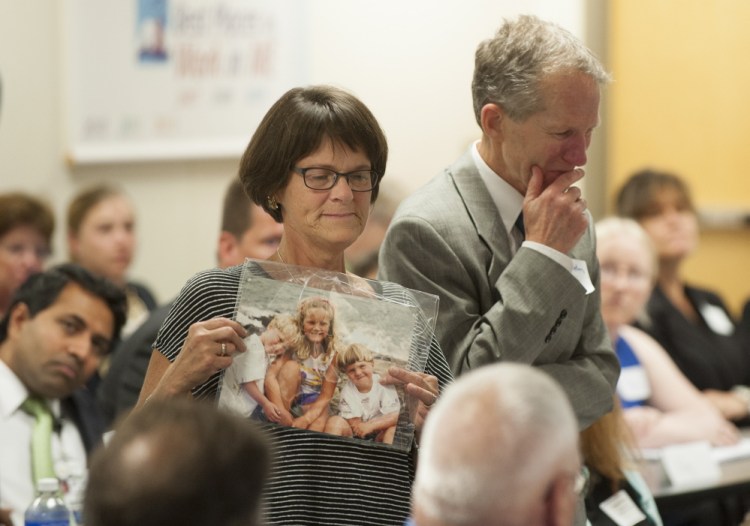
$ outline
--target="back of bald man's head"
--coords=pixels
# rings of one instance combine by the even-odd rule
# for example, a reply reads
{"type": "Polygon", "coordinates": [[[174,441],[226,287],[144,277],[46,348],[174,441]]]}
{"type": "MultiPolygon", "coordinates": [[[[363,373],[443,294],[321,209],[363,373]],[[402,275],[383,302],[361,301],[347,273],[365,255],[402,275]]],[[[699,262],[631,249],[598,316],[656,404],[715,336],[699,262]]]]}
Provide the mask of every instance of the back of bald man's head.
{"type": "Polygon", "coordinates": [[[557,382],[539,369],[523,364],[501,363],[480,368],[461,377],[448,388],[431,410],[422,433],[417,474],[414,489],[414,502],[422,515],[436,520],[429,524],[456,525],[523,523],[526,512],[542,499],[551,481],[564,472],[574,476],[580,465],[577,422],[568,398],[557,382]]]}

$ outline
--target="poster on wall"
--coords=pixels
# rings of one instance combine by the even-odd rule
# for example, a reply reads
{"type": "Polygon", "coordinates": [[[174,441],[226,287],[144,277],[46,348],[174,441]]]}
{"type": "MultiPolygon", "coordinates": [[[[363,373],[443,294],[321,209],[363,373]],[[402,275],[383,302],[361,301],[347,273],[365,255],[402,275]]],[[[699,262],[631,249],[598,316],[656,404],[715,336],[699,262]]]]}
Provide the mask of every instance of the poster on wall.
{"type": "Polygon", "coordinates": [[[231,158],[240,156],[255,128],[270,106],[289,88],[307,83],[307,33],[305,0],[67,0],[63,12],[63,84],[65,92],[65,141],[69,162],[76,164],[202,158],[231,158]]]}

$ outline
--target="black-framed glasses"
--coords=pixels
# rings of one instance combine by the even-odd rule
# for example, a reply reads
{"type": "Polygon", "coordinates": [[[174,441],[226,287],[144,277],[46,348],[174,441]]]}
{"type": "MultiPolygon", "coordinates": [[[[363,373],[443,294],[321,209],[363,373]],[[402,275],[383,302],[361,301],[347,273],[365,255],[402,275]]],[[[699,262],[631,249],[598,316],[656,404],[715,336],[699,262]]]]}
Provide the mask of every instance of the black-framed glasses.
{"type": "Polygon", "coordinates": [[[358,170],[346,173],[340,173],[330,169],[317,167],[310,167],[306,168],[294,167],[294,171],[302,176],[305,184],[308,188],[316,190],[328,190],[334,187],[340,177],[344,177],[352,191],[359,192],[371,191],[376,185],[379,178],[379,174],[372,170],[358,170]]]}
{"type": "Polygon", "coordinates": [[[51,254],[49,247],[42,245],[37,245],[32,243],[16,242],[14,243],[0,244],[0,249],[8,253],[12,258],[21,258],[28,254],[32,254],[37,259],[44,262],[51,254]]]}

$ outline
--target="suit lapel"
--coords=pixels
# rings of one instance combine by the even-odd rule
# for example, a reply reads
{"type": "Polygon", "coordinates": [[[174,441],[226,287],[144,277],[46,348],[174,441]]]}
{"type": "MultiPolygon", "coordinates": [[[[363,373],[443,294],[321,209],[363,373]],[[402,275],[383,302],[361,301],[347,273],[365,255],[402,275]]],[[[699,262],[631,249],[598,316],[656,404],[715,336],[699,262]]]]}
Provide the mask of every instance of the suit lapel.
{"type": "Polygon", "coordinates": [[[459,195],[463,202],[472,223],[481,241],[486,245],[493,256],[488,266],[488,274],[491,280],[497,279],[512,257],[511,252],[510,240],[502,222],[499,212],[477,170],[470,151],[468,151],[448,169],[448,174],[452,179],[459,195]]]}

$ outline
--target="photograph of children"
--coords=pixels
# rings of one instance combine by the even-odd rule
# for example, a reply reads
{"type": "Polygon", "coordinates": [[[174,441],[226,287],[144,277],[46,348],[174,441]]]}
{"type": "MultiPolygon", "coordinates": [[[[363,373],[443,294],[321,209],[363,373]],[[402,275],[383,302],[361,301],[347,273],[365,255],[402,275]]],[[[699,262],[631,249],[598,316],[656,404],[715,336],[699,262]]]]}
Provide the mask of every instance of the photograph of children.
{"type": "Polygon", "coordinates": [[[266,381],[268,385],[278,385],[283,412],[285,417],[289,414],[292,426],[317,431],[325,431],[329,414],[329,405],[334,396],[338,380],[338,376],[333,361],[337,353],[339,345],[335,329],[335,309],[329,300],[320,296],[313,296],[299,301],[297,308],[298,326],[301,334],[292,359],[283,364],[274,379],[274,374],[267,374],[266,381]]]}
{"type": "Polygon", "coordinates": [[[291,419],[284,420],[278,395],[275,397],[277,403],[272,402],[266,394],[265,380],[267,375],[277,375],[280,367],[291,357],[299,338],[299,333],[295,319],[291,315],[279,314],[271,319],[266,328],[260,335],[252,334],[246,339],[247,351],[236,356],[232,367],[228,369],[224,376],[224,383],[220,395],[219,404],[232,410],[246,417],[250,417],[258,406],[267,420],[291,425],[291,419]]]}
{"type": "Polygon", "coordinates": [[[401,405],[395,386],[380,384],[380,375],[374,372],[374,361],[372,353],[365,345],[356,343],[348,346],[336,356],[336,366],[340,373],[347,375],[347,381],[341,389],[338,415],[330,417],[326,426],[326,432],[337,435],[370,439],[388,444],[393,443],[401,405]]]}
{"type": "Polygon", "coordinates": [[[315,280],[315,286],[250,275],[242,280],[235,319],[248,329],[246,353],[239,353],[224,374],[219,396],[219,406],[253,419],[408,449],[413,439],[413,427],[408,411],[410,401],[402,388],[381,383],[391,365],[414,370],[424,367],[424,360],[415,355],[427,352],[422,347],[423,336],[416,334],[418,307],[386,300],[376,294],[355,294],[318,288],[322,282],[315,280]]]}

